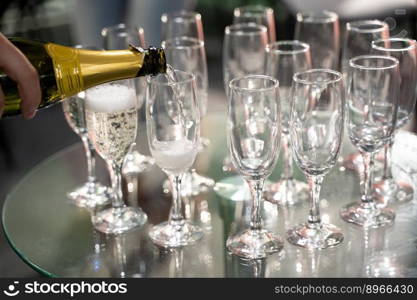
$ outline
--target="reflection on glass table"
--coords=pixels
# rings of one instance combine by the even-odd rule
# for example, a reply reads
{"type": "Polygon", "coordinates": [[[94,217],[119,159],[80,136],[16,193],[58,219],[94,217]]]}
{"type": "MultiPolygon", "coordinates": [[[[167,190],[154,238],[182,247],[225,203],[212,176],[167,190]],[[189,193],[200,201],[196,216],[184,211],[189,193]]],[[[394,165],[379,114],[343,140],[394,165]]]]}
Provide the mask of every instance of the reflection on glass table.
{"type": "MultiPolygon", "coordinates": [[[[88,212],[67,202],[65,193],[69,188],[82,182],[86,170],[82,144],[77,144],[49,158],[27,174],[9,195],[5,203],[2,220],[6,235],[12,247],[24,261],[45,276],[70,277],[279,277],[399,277],[403,276],[417,277],[417,205],[415,199],[411,202],[393,206],[396,212],[396,221],[392,227],[375,229],[366,233],[360,228],[345,222],[339,217],[338,211],[346,204],[360,198],[359,179],[355,172],[344,171],[334,168],[324,180],[321,194],[320,205],[323,221],[334,224],[342,229],[346,238],[338,247],[316,251],[311,251],[293,246],[286,242],[282,255],[272,255],[265,260],[248,262],[227,254],[225,250],[225,242],[229,235],[248,227],[250,220],[250,201],[234,201],[219,196],[213,192],[193,197],[186,206],[186,216],[205,229],[204,238],[194,245],[185,247],[179,252],[165,252],[154,246],[147,235],[150,225],[167,220],[171,202],[170,197],[162,192],[161,183],[167,178],[158,168],[154,168],[148,173],[139,175],[137,204],[149,215],[148,225],[116,237],[94,232],[88,212]]],[[[195,166],[198,172],[219,180],[226,176],[222,171],[223,158],[227,152],[225,132],[225,116],[222,110],[208,115],[202,126],[212,143],[198,159],[195,166]]],[[[415,184],[417,180],[417,135],[399,130],[393,150],[393,171],[396,178],[415,184]]],[[[274,204],[265,201],[262,213],[265,228],[283,236],[287,229],[304,220],[308,210],[308,203],[291,207],[278,207],[274,204]]],[[[103,161],[98,161],[97,169],[101,183],[109,182],[103,161]]],[[[354,152],[354,147],[345,139],[343,153],[348,154],[354,152]]],[[[278,164],[270,180],[278,180],[282,166],[278,164]]]]}

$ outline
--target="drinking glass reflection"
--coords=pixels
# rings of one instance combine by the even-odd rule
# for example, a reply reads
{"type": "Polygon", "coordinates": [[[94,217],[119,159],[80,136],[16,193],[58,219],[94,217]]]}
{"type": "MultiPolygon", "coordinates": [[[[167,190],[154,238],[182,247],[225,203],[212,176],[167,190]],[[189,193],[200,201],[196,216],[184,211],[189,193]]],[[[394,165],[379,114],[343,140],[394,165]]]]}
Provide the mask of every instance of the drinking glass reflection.
{"type": "Polygon", "coordinates": [[[281,132],[280,107],[278,100],[278,81],[272,77],[260,75],[249,75],[244,77],[232,79],[229,86],[227,135],[229,148],[233,164],[249,186],[252,198],[252,207],[250,227],[228,238],[226,246],[230,253],[249,259],[263,258],[273,253],[281,251],[283,247],[283,240],[264,228],[262,224],[261,212],[263,199],[263,188],[265,179],[271,174],[278,157],[281,132]]]}

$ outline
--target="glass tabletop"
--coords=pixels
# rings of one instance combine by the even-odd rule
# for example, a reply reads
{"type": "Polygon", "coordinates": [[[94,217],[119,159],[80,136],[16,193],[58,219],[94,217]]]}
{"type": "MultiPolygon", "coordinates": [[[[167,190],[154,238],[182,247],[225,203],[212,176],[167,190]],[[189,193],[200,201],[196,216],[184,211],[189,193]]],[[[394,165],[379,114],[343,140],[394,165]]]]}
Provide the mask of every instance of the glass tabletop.
{"type": "MultiPolygon", "coordinates": [[[[56,277],[417,277],[417,207],[415,199],[411,203],[395,206],[396,218],[393,226],[381,229],[364,230],[344,222],[339,218],[339,211],[342,206],[359,198],[359,178],[355,172],[345,170],[338,165],[325,177],[320,202],[323,219],[342,228],[345,238],[341,246],[330,249],[316,251],[297,248],[286,242],[282,255],[273,255],[264,260],[246,261],[225,253],[225,243],[228,235],[249,226],[250,201],[235,201],[223,196],[230,195],[227,183],[219,184],[215,191],[186,199],[190,218],[204,227],[206,236],[197,244],[174,250],[160,249],[153,245],[147,235],[148,227],[167,219],[171,203],[170,195],[164,194],[162,184],[166,178],[157,166],[139,176],[138,204],[150,216],[147,226],[116,236],[107,236],[93,230],[89,212],[72,205],[66,198],[66,192],[82,183],[86,175],[85,160],[81,144],[77,144],[56,154],[37,166],[20,181],[8,196],[4,205],[2,221],[8,241],[16,252],[25,262],[44,275],[56,277]]],[[[211,141],[208,149],[200,154],[195,165],[199,173],[218,181],[236,174],[222,172],[222,164],[227,151],[225,132],[225,110],[216,110],[203,120],[203,134],[211,141]]],[[[412,183],[417,181],[417,136],[408,132],[398,132],[393,152],[394,175],[412,183]]],[[[308,203],[283,208],[265,201],[263,211],[265,227],[285,237],[286,229],[307,219],[308,203]]],[[[98,164],[101,182],[108,183],[108,175],[103,163],[98,164]]],[[[345,140],[342,155],[352,153],[355,149],[345,140]]],[[[273,181],[279,178],[281,164],[279,160],[276,170],[269,180],[273,181]]],[[[304,181],[304,177],[296,167],[296,177],[304,181]]]]}

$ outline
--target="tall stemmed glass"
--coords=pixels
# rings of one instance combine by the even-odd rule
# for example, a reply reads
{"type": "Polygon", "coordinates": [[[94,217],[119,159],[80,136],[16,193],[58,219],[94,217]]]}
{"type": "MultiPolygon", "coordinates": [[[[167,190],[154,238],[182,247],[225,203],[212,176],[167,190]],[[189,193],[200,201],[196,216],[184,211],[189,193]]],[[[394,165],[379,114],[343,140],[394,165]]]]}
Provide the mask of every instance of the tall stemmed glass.
{"type": "MultiPolygon", "coordinates": [[[[253,23],[243,23],[226,26],[223,45],[223,76],[226,95],[228,95],[230,81],[234,78],[236,78],[251,74],[264,74],[264,70],[265,48],[268,42],[267,27],[253,23]]],[[[227,187],[226,194],[230,194],[232,199],[238,201],[244,200],[248,198],[248,194],[245,188],[242,184],[239,175],[221,180],[218,184],[227,187]]],[[[223,171],[233,171],[233,167],[229,155],[224,159],[223,166],[223,171]]]]}
{"type": "Polygon", "coordinates": [[[289,128],[290,110],[292,99],[291,90],[293,79],[295,73],[311,69],[311,62],[310,45],[298,41],[281,41],[268,44],[266,48],[266,64],[265,68],[266,74],[276,78],[279,82],[279,87],[282,122],[283,167],[281,178],[278,182],[270,185],[266,188],[265,199],[270,202],[277,203],[284,205],[293,205],[308,198],[308,185],[304,182],[297,180],[293,178],[293,161],[292,152],[290,146],[290,133],[289,128]]]}
{"type": "Polygon", "coordinates": [[[185,174],[192,166],[198,152],[200,132],[200,119],[195,80],[193,74],[177,70],[172,71],[168,70],[168,74],[148,78],[147,98],[146,107],[147,133],[151,152],[157,164],[167,175],[170,180],[173,200],[169,220],[153,227],[149,233],[150,237],[155,244],[162,247],[179,247],[194,243],[202,237],[203,233],[201,228],[185,220],[182,209],[181,192],[181,184],[185,174]]]}
{"type": "Polygon", "coordinates": [[[111,190],[97,181],[95,174],[95,160],[96,152],[91,142],[88,137],[87,128],[85,117],[85,105],[84,100],[85,96],[85,92],[80,92],[80,93],[62,102],[62,106],[65,117],[72,130],[81,138],[85,151],[87,163],[87,182],[74,190],[67,193],[68,198],[79,207],[85,207],[91,209],[105,204],[111,200],[111,190]]]}
{"type": "Polygon", "coordinates": [[[336,13],[324,10],[320,12],[313,12],[297,13],[294,39],[310,44],[312,57],[312,64],[313,68],[320,68],[338,70],[339,66],[340,38],[339,18],[336,13]]]}
{"type": "MultiPolygon", "coordinates": [[[[348,22],[346,25],[346,30],[344,38],[342,53],[342,71],[345,81],[349,70],[349,60],[354,57],[362,55],[368,55],[372,53],[372,49],[371,44],[373,40],[386,39],[390,37],[388,24],[378,20],[362,20],[360,21],[348,22]]],[[[363,165],[362,156],[358,153],[354,153],[344,158],[343,162],[343,166],[352,170],[356,170],[363,165]]]]}
{"type": "Polygon", "coordinates": [[[265,179],[271,174],[278,157],[281,133],[280,106],[278,100],[278,81],[272,77],[261,75],[250,75],[233,79],[230,83],[227,130],[228,144],[234,166],[247,183],[251,192],[252,200],[252,207],[250,228],[228,238],[227,243],[227,250],[233,254],[249,259],[258,259],[279,251],[283,248],[283,241],[271,232],[263,228],[261,215],[263,196],[263,187],[265,179]]]}
{"type": "Polygon", "coordinates": [[[255,23],[260,25],[264,25],[267,29],[268,37],[268,42],[272,43],[276,41],[276,34],[275,19],[274,12],[272,8],[259,5],[249,5],[245,6],[234,8],[233,17],[233,24],[246,23],[255,23]]]}
{"type": "Polygon", "coordinates": [[[161,17],[162,27],[162,32],[161,36],[162,40],[165,40],[177,37],[190,37],[195,38],[199,40],[204,41],[204,33],[203,29],[202,18],[200,14],[193,11],[181,10],[168,13],[164,13],[161,17]]]}
{"type": "MultiPolygon", "coordinates": [[[[162,42],[162,46],[165,51],[167,63],[175,69],[181,70],[190,73],[194,74],[195,78],[197,98],[199,102],[200,116],[202,118],[207,114],[208,90],[208,78],[206,56],[204,45],[204,42],[195,38],[183,37],[176,37],[162,42]]],[[[214,180],[204,176],[200,175],[193,169],[192,172],[187,172],[185,181],[186,180],[190,187],[183,190],[193,195],[197,195],[201,193],[206,192],[214,185],[214,180]]]]}
{"type": "MultiPolygon", "coordinates": [[[[120,50],[127,49],[131,45],[138,46],[143,48],[147,47],[143,28],[133,27],[128,26],[122,23],[112,26],[103,28],[101,32],[103,40],[103,47],[107,50],[120,50]]],[[[139,153],[135,144],[129,152],[128,162],[133,162],[137,170],[143,172],[149,169],[154,163],[153,158],[139,153]]],[[[141,108],[145,100],[146,80],[144,77],[139,77],[132,79],[128,79],[134,82],[136,93],[138,99],[139,109],[141,108]]],[[[141,142],[139,139],[141,135],[138,135],[137,143],[141,142]]],[[[138,119],[139,123],[140,119],[138,119]]]]}
{"type": "MultiPolygon", "coordinates": [[[[411,118],[414,112],[417,95],[417,44],[415,40],[404,38],[391,38],[382,40],[372,41],[372,47],[375,54],[391,56],[397,58],[399,62],[400,78],[400,87],[399,102],[396,125],[396,129],[403,127],[411,118]]],[[[391,170],[391,154],[394,141],[395,131],[389,143],[385,147],[384,173],[381,181],[375,184],[376,191],[378,195],[384,203],[406,202],[412,200],[414,194],[412,186],[405,182],[400,182],[394,179],[391,170]]]]}
{"type": "Polygon", "coordinates": [[[391,224],[395,216],[394,211],[387,207],[381,208],[376,207],[373,191],[373,170],[375,153],[389,143],[395,130],[398,106],[400,73],[397,58],[386,56],[365,55],[352,58],[349,63],[350,69],[348,74],[347,91],[348,125],[348,129],[350,140],[359,150],[363,156],[364,165],[363,190],[360,203],[351,203],[342,209],[341,216],[346,221],[364,227],[371,227],[375,228],[391,224]]]}
{"type": "Polygon", "coordinates": [[[340,229],[333,225],[322,222],[320,215],[320,204],[319,199],[322,182],[325,175],[335,166],[340,151],[343,133],[345,103],[344,99],[343,78],[341,73],[326,69],[314,69],[304,72],[296,73],[293,78],[293,98],[291,107],[290,124],[291,143],[296,163],[306,176],[310,187],[310,208],[307,222],[297,225],[288,231],[288,241],[297,246],[308,248],[318,248],[322,249],[338,245],[343,241],[343,235],[340,229]]]}
{"type": "Polygon", "coordinates": [[[134,86],[132,80],[120,80],[101,85],[87,90],[85,99],[86,119],[88,134],[96,150],[107,163],[110,173],[112,184],[113,194],[112,207],[95,213],[92,217],[93,225],[98,231],[111,234],[118,234],[126,231],[134,227],[143,225],[146,221],[147,217],[140,208],[130,207],[124,205],[121,181],[121,171],[124,159],[132,144],[135,140],[137,132],[138,114],[138,102],[134,86]]]}

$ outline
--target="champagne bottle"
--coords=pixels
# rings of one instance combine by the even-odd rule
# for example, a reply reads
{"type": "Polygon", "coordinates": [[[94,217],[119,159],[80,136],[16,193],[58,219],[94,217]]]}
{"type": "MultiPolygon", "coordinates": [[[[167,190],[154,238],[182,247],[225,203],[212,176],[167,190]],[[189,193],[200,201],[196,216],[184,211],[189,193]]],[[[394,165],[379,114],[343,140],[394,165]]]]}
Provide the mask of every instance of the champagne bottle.
{"type": "MultiPolygon", "coordinates": [[[[153,75],[166,72],[166,62],[164,49],[152,47],[146,50],[132,46],[128,49],[124,50],[99,51],[67,47],[52,43],[48,43],[20,38],[8,38],[26,56],[38,72],[40,79],[40,84],[42,92],[42,99],[39,108],[47,107],[79,92],[91,87],[107,82],[122,79],[132,78],[147,75],[153,75]]],[[[5,107],[3,116],[9,116],[21,114],[20,105],[21,101],[16,82],[0,71],[0,85],[5,95],[5,107]]]]}

